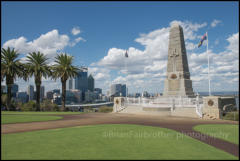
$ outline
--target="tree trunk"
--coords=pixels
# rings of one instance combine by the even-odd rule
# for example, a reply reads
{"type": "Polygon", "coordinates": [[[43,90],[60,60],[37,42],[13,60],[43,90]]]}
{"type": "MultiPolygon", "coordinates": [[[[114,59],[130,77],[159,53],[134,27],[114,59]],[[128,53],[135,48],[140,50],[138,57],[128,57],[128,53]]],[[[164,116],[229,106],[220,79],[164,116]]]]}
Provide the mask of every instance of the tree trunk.
{"type": "Polygon", "coordinates": [[[12,84],[7,84],[7,99],[6,106],[8,107],[6,107],[8,111],[11,110],[12,110],[11,107],[11,94],[12,84]]]}
{"type": "Polygon", "coordinates": [[[40,111],[40,88],[41,84],[40,83],[36,83],[36,111],[40,111]]]}
{"type": "Polygon", "coordinates": [[[62,109],[60,110],[65,111],[65,104],[66,90],[66,81],[62,81],[62,109]]]}
{"type": "Polygon", "coordinates": [[[6,77],[7,91],[7,103],[6,101],[7,110],[14,110],[11,105],[12,93],[11,89],[12,91],[13,80],[14,79],[10,77],[12,76],[7,75],[6,77]]]}

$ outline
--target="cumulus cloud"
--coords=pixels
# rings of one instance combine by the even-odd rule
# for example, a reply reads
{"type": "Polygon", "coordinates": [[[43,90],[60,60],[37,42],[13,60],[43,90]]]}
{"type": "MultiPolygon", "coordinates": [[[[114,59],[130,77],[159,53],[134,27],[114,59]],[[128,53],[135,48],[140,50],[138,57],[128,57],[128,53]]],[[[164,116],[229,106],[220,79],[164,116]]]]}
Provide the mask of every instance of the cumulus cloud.
{"type": "Polygon", "coordinates": [[[212,23],[211,22],[211,27],[215,28],[213,27],[215,27],[220,23],[222,22],[219,20],[214,19],[212,23]]]}
{"type": "MultiPolygon", "coordinates": [[[[54,28],[54,30],[48,32],[44,34],[41,34],[38,38],[31,41],[27,40],[28,39],[23,36],[22,36],[18,38],[9,40],[5,42],[2,46],[4,48],[11,47],[9,48],[14,48],[20,53],[24,55],[25,56],[21,58],[22,63],[26,61],[26,55],[31,52],[37,52],[39,51],[44,54],[48,59],[49,57],[48,62],[50,65],[54,64],[54,59],[53,59],[56,55],[58,53],[63,52],[64,49],[68,46],[72,47],[76,45],[78,43],[82,41],[84,42],[86,41],[84,38],[80,37],[75,38],[71,43],[69,36],[65,34],[60,34],[58,30],[54,28]]],[[[56,85],[60,87],[60,82],[59,80],[55,81],[48,79],[47,80],[43,79],[43,85],[46,85],[48,90],[50,88],[54,85],[56,89],[56,85]]],[[[26,84],[26,82],[18,78],[17,83],[19,84],[20,88],[25,88],[26,84]]],[[[30,78],[28,83],[34,84],[33,78],[30,78]]]]}
{"type": "Polygon", "coordinates": [[[223,52],[215,53],[211,48],[206,54],[206,51],[199,53],[196,49],[198,40],[202,35],[199,30],[207,26],[207,22],[199,23],[195,23],[188,21],[179,21],[175,20],[175,21],[170,22],[169,26],[154,30],[148,33],[142,33],[134,40],[145,48],[141,50],[134,47],[129,47],[128,52],[129,58],[124,57],[125,50],[118,48],[110,48],[105,56],[97,62],[93,63],[96,67],[106,68],[120,71],[119,75],[113,79],[113,83],[123,83],[127,82],[128,86],[132,85],[133,91],[137,90],[133,88],[143,87],[154,90],[154,86],[158,87],[162,89],[164,85],[164,80],[166,76],[169,30],[174,23],[177,23],[183,27],[185,42],[186,47],[190,73],[193,81],[193,85],[196,90],[208,90],[207,82],[208,78],[207,76],[208,72],[208,53],[210,57],[210,65],[211,79],[217,79],[221,85],[227,79],[219,79],[219,75],[230,77],[229,79],[234,80],[238,75],[238,33],[231,35],[226,40],[229,44],[223,52]],[[126,71],[126,67],[127,65],[127,73],[126,71]]]}
{"type": "MultiPolygon", "coordinates": [[[[53,59],[56,55],[57,53],[62,52],[63,52],[64,48],[68,46],[72,47],[74,46],[81,41],[85,42],[86,41],[84,38],[80,37],[73,39],[75,40],[71,42],[69,36],[65,34],[59,34],[58,30],[56,29],[53,30],[41,35],[37,39],[30,41],[28,41],[24,36],[18,37],[20,38],[12,39],[7,41],[3,44],[3,48],[8,48],[6,47],[15,48],[20,53],[26,55],[31,52],[35,52],[39,51],[45,55],[49,58],[50,58],[49,61],[53,61],[53,59]]],[[[26,57],[24,57],[20,59],[23,61],[27,60],[26,59],[26,57]]]]}
{"type": "Polygon", "coordinates": [[[31,52],[35,52],[39,51],[46,55],[49,58],[51,58],[55,56],[57,52],[62,50],[69,44],[69,40],[70,40],[68,36],[64,34],[63,35],[59,34],[58,30],[54,29],[55,30],[50,31],[45,34],[43,34],[38,38],[32,41],[26,41],[28,40],[24,37],[23,36],[16,39],[13,39],[9,40],[3,44],[4,49],[5,48],[9,47],[14,48],[20,53],[27,54],[31,52]]]}
{"type": "Polygon", "coordinates": [[[82,41],[85,42],[86,40],[81,37],[76,38],[73,42],[72,42],[68,44],[72,47],[75,46],[78,42],[82,41]]]}
{"type": "Polygon", "coordinates": [[[77,35],[81,33],[79,32],[81,32],[79,27],[74,27],[71,31],[71,32],[73,35],[77,35]]]}

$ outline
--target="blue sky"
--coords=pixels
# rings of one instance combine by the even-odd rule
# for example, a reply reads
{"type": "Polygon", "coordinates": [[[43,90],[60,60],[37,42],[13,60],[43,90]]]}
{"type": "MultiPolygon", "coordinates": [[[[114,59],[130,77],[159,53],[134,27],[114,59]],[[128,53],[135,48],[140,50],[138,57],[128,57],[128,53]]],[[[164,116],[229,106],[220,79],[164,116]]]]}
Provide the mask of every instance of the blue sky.
{"type": "MultiPolygon", "coordinates": [[[[117,82],[122,83],[130,81],[128,84],[136,88],[129,88],[130,92],[135,92],[145,90],[152,92],[161,92],[163,88],[164,73],[167,67],[160,67],[159,71],[151,69],[151,64],[164,64],[166,61],[166,45],[161,48],[153,45],[155,41],[161,44],[164,40],[160,40],[164,33],[167,33],[171,23],[175,21],[179,22],[184,27],[185,42],[189,44],[188,57],[189,65],[194,68],[203,70],[207,67],[204,62],[193,63],[195,57],[204,57],[205,47],[191,49],[190,46],[199,42],[201,36],[207,31],[209,35],[209,48],[214,57],[214,55],[234,56],[239,57],[239,53],[229,51],[228,46],[235,45],[233,48],[238,48],[238,43],[239,21],[239,14],[238,2],[2,2],[2,19],[1,44],[3,47],[6,41],[8,45],[17,48],[21,51],[26,52],[33,50],[33,46],[28,49],[20,49],[19,44],[15,43],[18,38],[23,46],[38,39],[42,35],[47,35],[43,41],[50,43],[48,36],[54,35],[51,40],[61,43],[60,51],[67,52],[75,57],[74,65],[84,65],[89,66],[91,72],[96,78],[96,87],[101,87],[106,91],[110,82],[117,82]],[[147,57],[151,57],[151,61],[144,60],[144,66],[134,66],[137,68],[142,68],[142,72],[129,69],[134,63],[138,64],[137,59],[136,62],[129,60],[128,78],[124,72],[123,60],[118,55],[126,49],[129,49],[129,59],[134,59],[137,52],[143,53],[147,57]],[[160,57],[158,61],[152,60],[153,56],[154,50],[160,50],[155,52],[165,56],[160,57]],[[80,31],[77,35],[72,34],[73,27],[80,31]],[[154,40],[150,35],[155,33],[159,31],[154,40]],[[157,83],[157,77],[160,72],[159,83],[157,83]],[[58,38],[62,40],[53,40],[53,38],[58,38]],[[156,78],[155,83],[151,78],[156,78]],[[131,82],[139,82],[132,85],[131,82]],[[25,40],[19,38],[24,36],[25,40]],[[57,29],[57,33],[52,31],[57,29]],[[116,56],[112,60],[111,56],[116,56]],[[68,45],[74,42],[76,44],[68,45]],[[146,83],[143,84],[140,80],[146,83]],[[142,40],[137,41],[138,38],[142,40]]],[[[230,73],[221,81],[216,81],[217,86],[213,86],[213,90],[217,91],[222,90],[234,90],[238,89],[238,70],[236,70],[237,62],[230,68],[231,64],[225,62],[225,66],[216,65],[217,73],[230,73]],[[226,80],[230,80],[231,84],[229,89],[222,89],[221,86],[226,80]]],[[[203,85],[206,80],[199,78],[193,79],[194,91],[207,91],[207,87],[203,85]]],[[[33,82],[24,83],[22,80],[18,80],[23,91],[26,85],[33,82]]],[[[194,76],[196,71],[192,70],[190,74],[194,76]]],[[[54,48],[49,54],[54,56],[54,48]]],[[[48,54],[48,50],[40,48],[48,54]]],[[[50,80],[45,80],[47,85],[50,80]]]]}

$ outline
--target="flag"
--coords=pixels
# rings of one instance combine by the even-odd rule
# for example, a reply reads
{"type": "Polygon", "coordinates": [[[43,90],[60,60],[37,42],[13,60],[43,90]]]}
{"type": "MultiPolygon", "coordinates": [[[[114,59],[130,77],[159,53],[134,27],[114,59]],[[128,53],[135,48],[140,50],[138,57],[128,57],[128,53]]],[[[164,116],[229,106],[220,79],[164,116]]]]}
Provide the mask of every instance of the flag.
{"type": "Polygon", "coordinates": [[[125,57],[128,58],[128,54],[126,49],[125,57]]]}
{"type": "Polygon", "coordinates": [[[202,45],[203,41],[207,39],[207,33],[205,33],[202,37],[198,45],[198,48],[202,45]]]}

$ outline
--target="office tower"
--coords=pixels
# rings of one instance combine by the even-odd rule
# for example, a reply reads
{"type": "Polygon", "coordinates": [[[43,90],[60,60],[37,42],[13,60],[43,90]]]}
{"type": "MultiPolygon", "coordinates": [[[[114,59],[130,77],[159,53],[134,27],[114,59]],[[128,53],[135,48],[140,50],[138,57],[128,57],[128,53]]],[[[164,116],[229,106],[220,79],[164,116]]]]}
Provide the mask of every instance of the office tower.
{"type": "Polygon", "coordinates": [[[28,102],[29,98],[28,94],[26,93],[28,92],[17,92],[17,100],[23,103],[24,103],[28,102]]]}
{"type": "Polygon", "coordinates": [[[17,84],[13,84],[12,87],[11,91],[12,95],[12,97],[16,98],[17,97],[16,93],[17,94],[19,88],[17,84]]]}
{"type": "Polygon", "coordinates": [[[29,85],[27,89],[27,93],[29,97],[29,100],[33,100],[34,98],[34,86],[33,85],[29,85]]]}
{"type": "Polygon", "coordinates": [[[54,95],[53,91],[48,91],[46,94],[46,98],[50,100],[54,99],[53,98],[53,93],[54,95]]]}
{"type": "Polygon", "coordinates": [[[42,101],[44,97],[44,91],[45,93],[44,88],[44,86],[41,86],[40,89],[40,101],[42,101]]]}
{"type": "Polygon", "coordinates": [[[125,97],[126,95],[126,85],[124,84],[113,84],[111,85],[110,94],[112,96],[121,96],[125,97]]]}
{"type": "Polygon", "coordinates": [[[95,90],[98,94],[102,94],[102,89],[100,88],[94,88],[94,92],[95,90]]]}
{"type": "Polygon", "coordinates": [[[90,74],[88,77],[88,91],[89,89],[92,93],[94,90],[94,79],[92,75],[90,74]]]}

